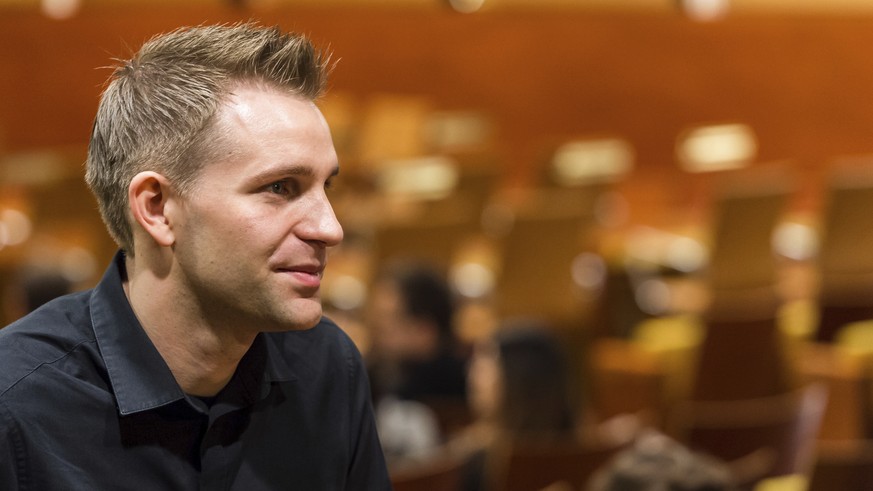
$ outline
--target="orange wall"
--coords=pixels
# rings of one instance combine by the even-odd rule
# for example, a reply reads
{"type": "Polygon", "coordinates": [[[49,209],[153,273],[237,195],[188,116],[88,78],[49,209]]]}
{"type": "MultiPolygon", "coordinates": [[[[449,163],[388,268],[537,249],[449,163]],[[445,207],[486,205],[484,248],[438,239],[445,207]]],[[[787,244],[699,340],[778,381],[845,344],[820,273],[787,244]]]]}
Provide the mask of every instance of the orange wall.
{"type": "Polygon", "coordinates": [[[442,108],[481,108],[492,112],[498,119],[509,174],[521,178],[529,175],[540,145],[549,137],[594,132],[626,134],[638,151],[638,169],[631,185],[641,205],[680,206],[687,201],[688,179],[673,164],[673,138],[687,124],[738,119],[750,123],[759,135],[761,160],[792,158],[813,171],[829,156],[873,151],[873,70],[867,47],[873,45],[873,17],[743,16],[712,24],[693,23],[677,15],[568,11],[530,12],[503,11],[470,15],[395,7],[325,8],[309,7],[262,12],[204,7],[135,9],[120,7],[88,7],[74,20],[54,21],[20,10],[0,12],[0,150],[12,151],[44,146],[85,143],[102,81],[106,79],[111,56],[123,56],[152,34],[185,24],[253,18],[307,32],[321,45],[329,45],[339,62],[333,77],[333,88],[361,95],[388,92],[431,95],[442,108]]]}

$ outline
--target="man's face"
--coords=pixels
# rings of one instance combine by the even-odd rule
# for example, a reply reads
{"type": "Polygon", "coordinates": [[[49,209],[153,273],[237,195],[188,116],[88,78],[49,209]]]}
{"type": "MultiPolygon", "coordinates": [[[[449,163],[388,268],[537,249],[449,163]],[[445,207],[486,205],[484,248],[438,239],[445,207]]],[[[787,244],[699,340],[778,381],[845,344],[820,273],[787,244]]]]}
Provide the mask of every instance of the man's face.
{"type": "Polygon", "coordinates": [[[341,242],[343,232],[326,195],[326,189],[339,168],[329,129],[320,112],[311,101],[260,86],[245,85],[236,88],[217,115],[217,123],[225,129],[230,144],[227,156],[204,164],[193,190],[178,201],[173,228],[176,240],[173,248],[178,267],[171,270],[211,324],[236,329],[268,331],[311,328],[322,316],[319,289],[326,258],[326,248],[341,242]]]}

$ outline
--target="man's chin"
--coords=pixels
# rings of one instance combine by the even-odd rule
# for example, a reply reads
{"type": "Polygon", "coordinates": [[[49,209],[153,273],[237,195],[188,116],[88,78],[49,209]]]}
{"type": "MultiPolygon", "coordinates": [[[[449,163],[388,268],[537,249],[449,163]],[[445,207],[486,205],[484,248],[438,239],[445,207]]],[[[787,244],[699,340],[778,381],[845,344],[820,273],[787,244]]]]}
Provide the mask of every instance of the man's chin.
{"type": "Polygon", "coordinates": [[[321,320],[323,313],[323,309],[319,299],[315,298],[311,299],[297,299],[290,305],[291,311],[287,312],[285,326],[285,330],[307,330],[316,326],[321,320]]]}

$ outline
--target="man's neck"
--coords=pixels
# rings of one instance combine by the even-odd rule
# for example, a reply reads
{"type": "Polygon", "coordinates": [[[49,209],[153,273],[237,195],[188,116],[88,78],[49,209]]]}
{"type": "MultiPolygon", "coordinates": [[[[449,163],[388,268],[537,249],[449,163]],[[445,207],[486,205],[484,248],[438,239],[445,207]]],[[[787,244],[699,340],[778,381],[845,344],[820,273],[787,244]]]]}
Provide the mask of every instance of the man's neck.
{"type": "Polygon", "coordinates": [[[146,333],[167,364],[183,391],[195,396],[212,396],[218,393],[231,379],[239,362],[253,343],[256,333],[242,333],[223,326],[215,326],[206,322],[200,307],[191,301],[191,296],[179,291],[165,278],[159,278],[146,269],[136,270],[132,260],[127,258],[128,279],[123,285],[125,293],[137,317],[146,333]]]}

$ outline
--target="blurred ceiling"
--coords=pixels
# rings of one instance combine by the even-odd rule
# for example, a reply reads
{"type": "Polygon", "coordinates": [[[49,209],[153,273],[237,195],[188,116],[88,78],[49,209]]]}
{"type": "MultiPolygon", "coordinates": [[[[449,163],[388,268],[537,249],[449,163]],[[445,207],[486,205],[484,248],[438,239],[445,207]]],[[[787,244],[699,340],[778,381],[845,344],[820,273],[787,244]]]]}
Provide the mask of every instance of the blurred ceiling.
{"type": "Polygon", "coordinates": [[[51,4],[59,8],[72,5],[78,8],[117,6],[131,7],[144,6],[171,6],[188,7],[200,5],[216,6],[221,5],[266,9],[294,6],[323,6],[378,7],[387,6],[407,8],[441,8],[452,7],[465,11],[503,9],[523,9],[538,10],[560,8],[604,10],[627,10],[661,12],[675,12],[677,8],[683,7],[703,10],[726,8],[733,13],[745,14],[752,13],[815,14],[834,14],[838,15],[868,13],[873,15],[873,0],[186,0],[182,3],[178,0],[0,0],[0,9],[35,8],[45,8],[45,4],[51,4]]]}

